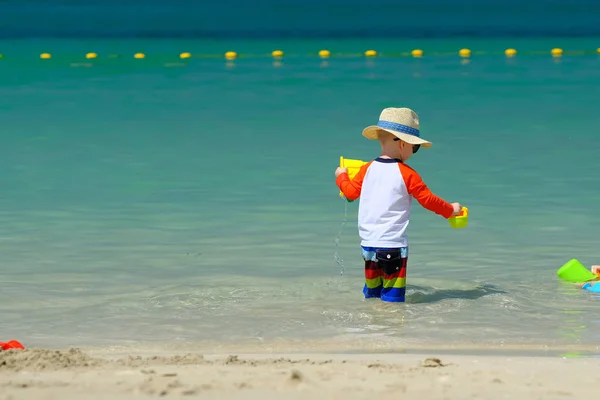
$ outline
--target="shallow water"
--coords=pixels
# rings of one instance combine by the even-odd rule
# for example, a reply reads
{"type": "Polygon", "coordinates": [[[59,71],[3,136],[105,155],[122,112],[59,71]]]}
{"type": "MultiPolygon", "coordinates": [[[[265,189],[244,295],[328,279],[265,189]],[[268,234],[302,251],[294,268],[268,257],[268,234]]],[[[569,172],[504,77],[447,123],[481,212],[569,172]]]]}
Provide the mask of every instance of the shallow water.
{"type": "MultiPolygon", "coordinates": [[[[489,346],[534,345],[594,347],[600,336],[600,298],[557,280],[556,269],[573,257],[588,265],[600,262],[598,251],[597,173],[600,79],[600,56],[570,54],[560,59],[523,53],[508,61],[500,54],[474,56],[467,64],[454,55],[434,55],[421,59],[393,56],[367,60],[358,55],[322,61],[310,53],[322,48],[312,41],[290,41],[280,65],[268,57],[268,42],[228,42],[219,48],[215,42],[181,41],[151,41],[109,42],[48,41],[8,43],[16,52],[0,61],[2,144],[0,156],[0,285],[1,339],[15,338],[30,346],[107,345],[134,341],[195,343],[216,339],[226,342],[285,340],[325,340],[381,346],[489,346]],[[419,112],[424,136],[434,142],[432,149],[419,152],[410,162],[437,195],[469,206],[471,217],[467,230],[451,230],[446,221],[416,206],[409,231],[408,304],[392,305],[362,299],[363,273],[356,229],[357,202],[349,205],[339,247],[334,246],[346,213],[332,175],[340,157],[368,159],[378,156],[376,145],[360,137],[361,128],[376,121],[382,107],[407,105],[419,112]],[[220,58],[177,59],[180,51],[218,55],[228,48],[254,55],[228,64],[220,58]],[[54,48],[52,60],[38,60],[40,48],[54,48]],[[82,60],[86,51],[98,51],[100,60],[82,60]],[[149,55],[145,60],[133,60],[131,55],[141,49],[149,55]]],[[[459,49],[459,41],[432,40],[416,43],[426,51],[459,49]]],[[[369,45],[363,41],[341,41],[334,47],[360,53],[369,45]]],[[[513,43],[470,41],[478,48],[497,52],[513,43]]],[[[592,49],[592,41],[562,40],[559,45],[572,49],[592,49]]],[[[519,48],[549,50],[553,43],[521,40],[519,48]]],[[[400,44],[382,40],[379,50],[391,52],[400,44]]]]}

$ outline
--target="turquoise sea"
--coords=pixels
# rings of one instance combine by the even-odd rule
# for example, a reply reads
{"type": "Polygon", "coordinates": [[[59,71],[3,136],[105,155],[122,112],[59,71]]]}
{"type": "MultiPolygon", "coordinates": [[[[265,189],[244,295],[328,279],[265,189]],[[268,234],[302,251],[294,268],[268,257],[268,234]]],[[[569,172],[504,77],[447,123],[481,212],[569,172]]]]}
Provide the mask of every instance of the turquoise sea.
{"type": "Polygon", "coordinates": [[[34,39],[3,41],[0,48],[0,138],[0,340],[18,339],[28,346],[112,346],[145,344],[190,347],[205,343],[261,345],[301,343],[299,351],[318,343],[331,349],[491,348],[555,349],[573,354],[597,354],[600,335],[600,298],[558,280],[556,270],[572,257],[587,265],[600,264],[599,168],[600,86],[600,39],[455,39],[285,40],[34,39]],[[378,156],[377,145],[361,137],[362,128],[377,121],[381,108],[406,105],[419,113],[423,135],[435,144],[430,150],[421,150],[410,162],[437,195],[469,206],[471,222],[465,230],[452,230],[445,220],[415,205],[409,233],[408,304],[390,304],[362,299],[363,272],[356,226],[357,202],[347,204],[339,198],[333,175],[340,156],[367,160],[378,156]],[[419,60],[399,53],[421,48],[426,55],[419,60]],[[474,51],[469,61],[456,55],[463,46],[474,51]],[[519,50],[517,56],[507,60],[502,51],[510,46],[519,50]],[[565,48],[565,56],[555,59],[549,55],[553,47],[565,48]],[[236,61],[225,61],[222,54],[231,50],[240,54],[236,61]],[[271,50],[284,50],[283,61],[272,60],[271,50]],[[316,52],[331,49],[332,58],[321,61],[316,52]],[[361,53],[375,48],[381,56],[367,59],[361,53]],[[98,59],[85,60],[86,52],[97,52],[98,59]],[[179,59],[181,51],[193,53],[192,59],[179,59]],[[39,59],[41,52],[51,53],[52,59],[39,59]],[[141,51],[146,59],[132,58],[141,51]]]}

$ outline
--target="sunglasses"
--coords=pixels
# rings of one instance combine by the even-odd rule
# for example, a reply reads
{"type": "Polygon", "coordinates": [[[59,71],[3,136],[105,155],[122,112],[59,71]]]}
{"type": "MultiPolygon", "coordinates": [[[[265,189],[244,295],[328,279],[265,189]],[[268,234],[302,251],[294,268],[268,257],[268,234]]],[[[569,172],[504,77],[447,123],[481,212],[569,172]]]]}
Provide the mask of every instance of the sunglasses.
{"type": "MultiPolygon", "coordinates": [[[[412,145],[413,149],[413,154],[417,153],[420,148],[421,145],[419,144],[415,144],[417,145],[412,145]]],[[[395,138],[392,140],[396,141],[400,141],[400,139],[399,138],[395,138]]]]}

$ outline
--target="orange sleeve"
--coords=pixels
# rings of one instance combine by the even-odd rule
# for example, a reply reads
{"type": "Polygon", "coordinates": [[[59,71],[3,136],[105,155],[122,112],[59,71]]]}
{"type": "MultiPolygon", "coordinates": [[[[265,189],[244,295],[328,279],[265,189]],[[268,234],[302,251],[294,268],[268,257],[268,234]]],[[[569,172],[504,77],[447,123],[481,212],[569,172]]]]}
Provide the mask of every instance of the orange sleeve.
{"type": "Polygon", "coordinates": [[[348,200],[353,201],[359,198],[361,193],[362,186],[363,180],[367,170],[371,163],[371,162],[366,163],[368,164],[363,165],[351,181],[347,173],[343,173],[339,175],[336,179],[336,184],[341,191],[348,200]]]}
{"type": "Polygon", "coordinates": [[[432,193],[423,181],[419,174],[414,170],[405,164],[401,163],[398,164],[409,194],[413,196],[423,207],[445,218],[450,218],[454,210],[452,205],[446,201],[432,193]]]}

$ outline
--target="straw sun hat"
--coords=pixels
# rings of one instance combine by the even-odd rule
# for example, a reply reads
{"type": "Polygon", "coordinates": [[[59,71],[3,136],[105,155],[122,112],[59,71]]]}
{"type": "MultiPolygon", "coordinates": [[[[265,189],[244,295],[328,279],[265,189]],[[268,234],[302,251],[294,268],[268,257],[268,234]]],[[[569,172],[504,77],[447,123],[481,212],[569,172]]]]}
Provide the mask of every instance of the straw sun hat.
{"type": "Polygon", "coordinates": [[[425,148],[430,148],[432,143],[421,138],[420,136],[418,115],[412,110],[408,108],[385,108],[381,113],[377,125],[368,126],[362,131],[363,136],[371,140],[377,140],[379,131],[382,130],[389,132],[398,138],[410,144],[416,145],[420,145],[425,148]]]}

